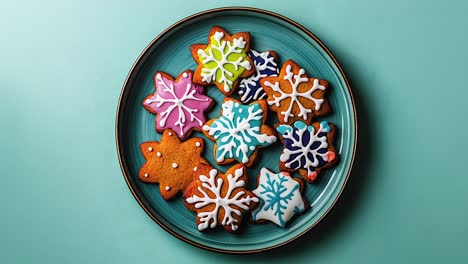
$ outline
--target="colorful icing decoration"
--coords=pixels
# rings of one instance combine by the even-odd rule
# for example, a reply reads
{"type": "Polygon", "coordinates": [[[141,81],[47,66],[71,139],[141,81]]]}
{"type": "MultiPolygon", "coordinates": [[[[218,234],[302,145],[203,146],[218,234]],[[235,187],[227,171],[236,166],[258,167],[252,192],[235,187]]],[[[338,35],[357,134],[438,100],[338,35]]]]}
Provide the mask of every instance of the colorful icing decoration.
{"type": "Polygon", "coordinates": [[[265,168],[262,168],[258,178],[258,187],[253,192],[260,200],[260,204],[252,213],[252,220],[256,222],[258,221],[267,220],[272,222],[283,228],[285,227],[287,222],[297,213],[303,212],[306,208],[306,204],[301,194],[301,182],[297,179],[293,178],[286,172],[274,173],[265,168]]]}
{"type": "Polygon", "coordinates": [[[293,126],[289,125],[281,125],[277,127],[277,131],[282,139],[284,146],[280,159],[280,170],[294,171],[298,170],[302,177],[311,183],[316,178],[320,170],[333,164],[336,159],[336,152],[331,143],[335,133],[335,126],[327,122],[313,123],[311,126],[301,121],[296,121],[293,126]]]}
{"type": "Polygon", "coordinates": [[[155,73],[155,82],[156,92],[144,99],[143,104],[147,110],[157,115],[156,118],[156,131],[161,132],[165,129],[172,129],[179,137],[183,139],[187,137],[192,129],[200,130],[206,121],[204,112],[209,109],[214,100],[204,94],[204,86],[192,83],[192,71],[185,71],[174,81],[172,77],[162,72],[155,73]]]}
{"type": "Polygon", "coordinates": [[[201,156],[204,148],[204,142],[202,138],[192,138],[182,142],[178,137],[173,136],[169,136],[170,129],[164,131],[162,136],[160,142],[153,141],[149,142],[145,142],[140,145],[140,149],[143,155],[145,162],[140,169],[138,175],[140,180],[146,183],[159,183],[159,187],[161,195],[166,201],[175,196],[179,191],[184,191],[189,183],[193,181],[193,168],[203,163],[208,164],[208,162],[201,156]]]}
{"type": "Polygon", "coordinates": [[[249,166],[253,164],[254,160],[252,157],[256,152],[258,147],[265,147],[276,141],[273,130],[262,123],[266,120],[267,108],[265,101],[258,101],[248,105],[242,105],[236,100],[231,98],[227,98],[223,101],[221,116],[207,122],[203,127],[206,136],[217,142],[214,147],[216,162],[220,164],[227,164],[236,160],[249,166]]]}
{"type": "Polygon", "coordinates": [[[250,35],[246,32],[237,33],[231,36],[226,31],[219,27],[215,26],[210,31],[208,44],[196,44],[191,46],[191,51],[192,55],[198,64],[194,78],[194,82],[205,85],[212,83],[216,85],[224,94],[229,95],[237,88],[239,79],[250,76],[254,72],[252,60],[247,54],[250,46],[250,35]]]}
{"type": "Polygon", "coordinates": [[[238,164],[232,167],[224,174],[219,173],[217,170],[207,165],[201,164],[197,169],[198,179],[190,184],[185,191],[184,196],[187,208],[197,213],[197,218],[198,230],[202,231],[211,228],[221,225],[227,230],[231,232],[236,231],[241,223],[242,219],[242,214],[248,212],[256,206],[259,200],[253,193],[245,189],[247,179],[246,170],[242,164],[238,164]]]}
{"type": "Polygon", "coordinates": [[[301,68],[292,60],[288,60],[283,66],[278,77],[266,77],[261,79],[261,84],[268,97],[267,100],[271,110],[277,112],[278,119],[282,123],[286,123],[290,124],[297,120],[302,120],[308,123],[311,123],[312,116],[320,116],[329,113],[330,109],[324,98],[325,92],[328,85],[328,81],[308,77],[305,73],[305,70],[301,68]]]}
{"type": "Polygon", "coordinates": [[[279,72],[277,55],[274,51],[268,51],[260,53],[254,50],[250,50],[248,54],[252,59],[254,63],[255,67],[255,74],[247,78],[241,80],[239,87],[238,93],[240,97],[240,101],[243,103],[249,103],[256,100],[264,99],[266,95],[260,83],[260,79],[265,77],[272,76],[278,76],[279,72]]]}

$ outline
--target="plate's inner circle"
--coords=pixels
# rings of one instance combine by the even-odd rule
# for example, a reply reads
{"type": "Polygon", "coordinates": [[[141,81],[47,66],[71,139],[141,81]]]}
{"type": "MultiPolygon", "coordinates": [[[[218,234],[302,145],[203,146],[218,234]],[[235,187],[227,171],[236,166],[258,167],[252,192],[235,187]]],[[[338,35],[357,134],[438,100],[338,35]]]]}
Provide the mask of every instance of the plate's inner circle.
{"type": "MultiPolygon", "coordinates": [[[[354,109],[351,96],[344,78],[330,56],[315,40],[295,26],[283,20],[265,13],[243,10],[224,10],[195,17],[178,25],[161,37],[149,47],[134,68],[127,81],[121,100],[118,121],[118,142],[123,167],[130,186],[141,203],[156,220],[179,237],[201,246],[223,251],[243,251],[260,250],[282,244],[296,237],[311,227],[323,217],[333,204],[345,183],[353,158],[355,131],[354,109]],[[197,230],[196,215],[185,208],[181,195],[168,202],[162,199],[157,185],[141,183],[138,179],[138,171],[144,161],[139,149],[139,144],[148,141],[159,141],[161,135],[155,131],[154,124],[155,116],[144,109],[141,103],[146,96],[154,92],[153,76],[156,71],[162,71],[176,77],[186,69],[195,70],[196,65],[190,53],[190,45],[198,43],[207,43],[209,29],[217,24],[232,34],[243,31],[251,32],[251,48],[260,51],[273,50],[278,53],[280,65],[290,58],[306,70],[309,76],[327,80],[331,87],[327,93],[327,98],[333,110],[331,114],[315,121],[325,120],[336,124],[338,132],[335,144],[341,160],[335,167],[323,171],[316,182],[305,186],[304,194],[311,207],[306,213],[297,217],[284,229],[269,222],[262,224],[253,224],[245,221],[237,234],[233,235],[220,228],[208,232],[202,233],[197,230]]],[[[282,147],[279,141],[272,146],[261,150],[258,163],[252,168],[248,169],[248,189],[256,188],[258,171],[264,166],[278,172],[278,162],[282,147]]],[[[215,99],[216,103],[208,114],[208,119],[219,116],[222,102],[224,97],[214,85],[205,88],[207,95],[215,99]]],[[[216,165],[213,156],[213,142],[207,139],[202,133],[196,132],[191,137],[202,137],[206,144],[204,155],[212,165],[223,172],[232,165],[222,166],[216,165]]],[[[271,125],[276,122],[275,113],[270,111],[267,124],[271,125]]]]}

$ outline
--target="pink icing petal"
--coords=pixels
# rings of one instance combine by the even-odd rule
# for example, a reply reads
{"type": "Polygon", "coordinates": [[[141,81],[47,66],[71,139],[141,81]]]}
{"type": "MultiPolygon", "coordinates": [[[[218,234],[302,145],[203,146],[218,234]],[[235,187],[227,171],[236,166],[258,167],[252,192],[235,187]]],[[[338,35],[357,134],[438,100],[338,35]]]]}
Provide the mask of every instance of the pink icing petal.
{"type": "Polygon", "coordinates": [[[316,173],[318,172],[314,171],[308,174],[308,178],[311,182],[312,181],[316,179],[318,174],[316,173]]]}
{"type": "Polygon", "coordinates": [[[335,161],[336,155],[333,151],[328,151],[326,154],[326,155],[328,159],[327,161],[330,162],[332,162],[334,159],[335,161]]]}
{"type": "Polygon", "coordinates": [[[213,99],[203,94],[205,87],[192,83],[192,71],[185,71],[179,78],[178,82],[173,81],[164,77],[164,75],[157,73],[155,77],[156,88],[156,92],[144,103],[150,107],[153,111],[157,113],[156,120],[156,129],[160,131],[169,128],[173,130],[181,138],[185,137],[192,128],[201,129],[206,120],[203,113],[209,108],[212,103],[213,99]]]}

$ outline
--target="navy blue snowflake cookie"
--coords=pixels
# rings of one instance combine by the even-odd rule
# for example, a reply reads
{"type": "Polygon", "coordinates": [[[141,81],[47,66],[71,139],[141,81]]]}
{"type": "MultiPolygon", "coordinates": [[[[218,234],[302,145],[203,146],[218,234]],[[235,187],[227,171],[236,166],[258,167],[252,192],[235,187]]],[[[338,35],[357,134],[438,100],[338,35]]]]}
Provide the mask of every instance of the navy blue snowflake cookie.
{"type": "Polygon", "coordinates": [[[301,121],[297,121],[292,125],[280,125],[276,127],[284,146],[280,159],[279,170],[290,171],[299,171],[300,174],[306,181],[311,182],[316,179],[321,169],[331,166],[337,161],[337,156],[335,148],[332,144],[336,130],[336,128],[332,123],[326,122],[318,122],[308,125],[301,121]]]}
{"type": "Polygon", "coordinates": [[[251,77],[247,78],[241,80],[238,91],[239,96],[241,102],[245,104],[249,103],[253,101],[260,100],[266,98],[266,94],[262,87],[260,83],[260,79],[266,77],[273,77],[278,76],[279,72],[278,63],[278,57],[275,51],[268,51],[260,53],[254,50],[250,50],[248,56],[253,60],[255,67],[255,73],[251,77]]]}

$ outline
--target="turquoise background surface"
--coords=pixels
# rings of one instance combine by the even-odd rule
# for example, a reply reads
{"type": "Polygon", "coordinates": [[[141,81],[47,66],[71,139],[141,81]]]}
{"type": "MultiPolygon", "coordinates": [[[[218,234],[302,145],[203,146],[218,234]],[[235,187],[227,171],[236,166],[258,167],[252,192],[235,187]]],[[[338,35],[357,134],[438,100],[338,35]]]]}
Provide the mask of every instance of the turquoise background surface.
{"type": "Polygon", "coordinates": [[[465,82],[468,40],[466,32],[468,4],[457,1],[373,1],[367,0],[305,1],[190,1],[172,0],[160,5],[151,1],[9,1],[0,3],[0,129],[1,184],[0,263],[163,263],[168,260],[180,262],[190,259],[191,263],[285,262],[308,263],[456,263],[467,261],[468,225],[466,154],[468,148],[466,99],[468,95],[465,82]],[[255,6],[277,12],[301,23],[317,35],[334,53],[350,79],[358,108],[360,136],[356,163],[348,187],[335,208],[312,232],[289,246],[254,256],[231,256],[201,250],[172,237],[153,222],[138,205],[125,184],[118,162],[115,145],[115,111],[123,82],[136,57],[156,35],[175,22],[193,13],[211,8],[231,5],[255,6]]]}

